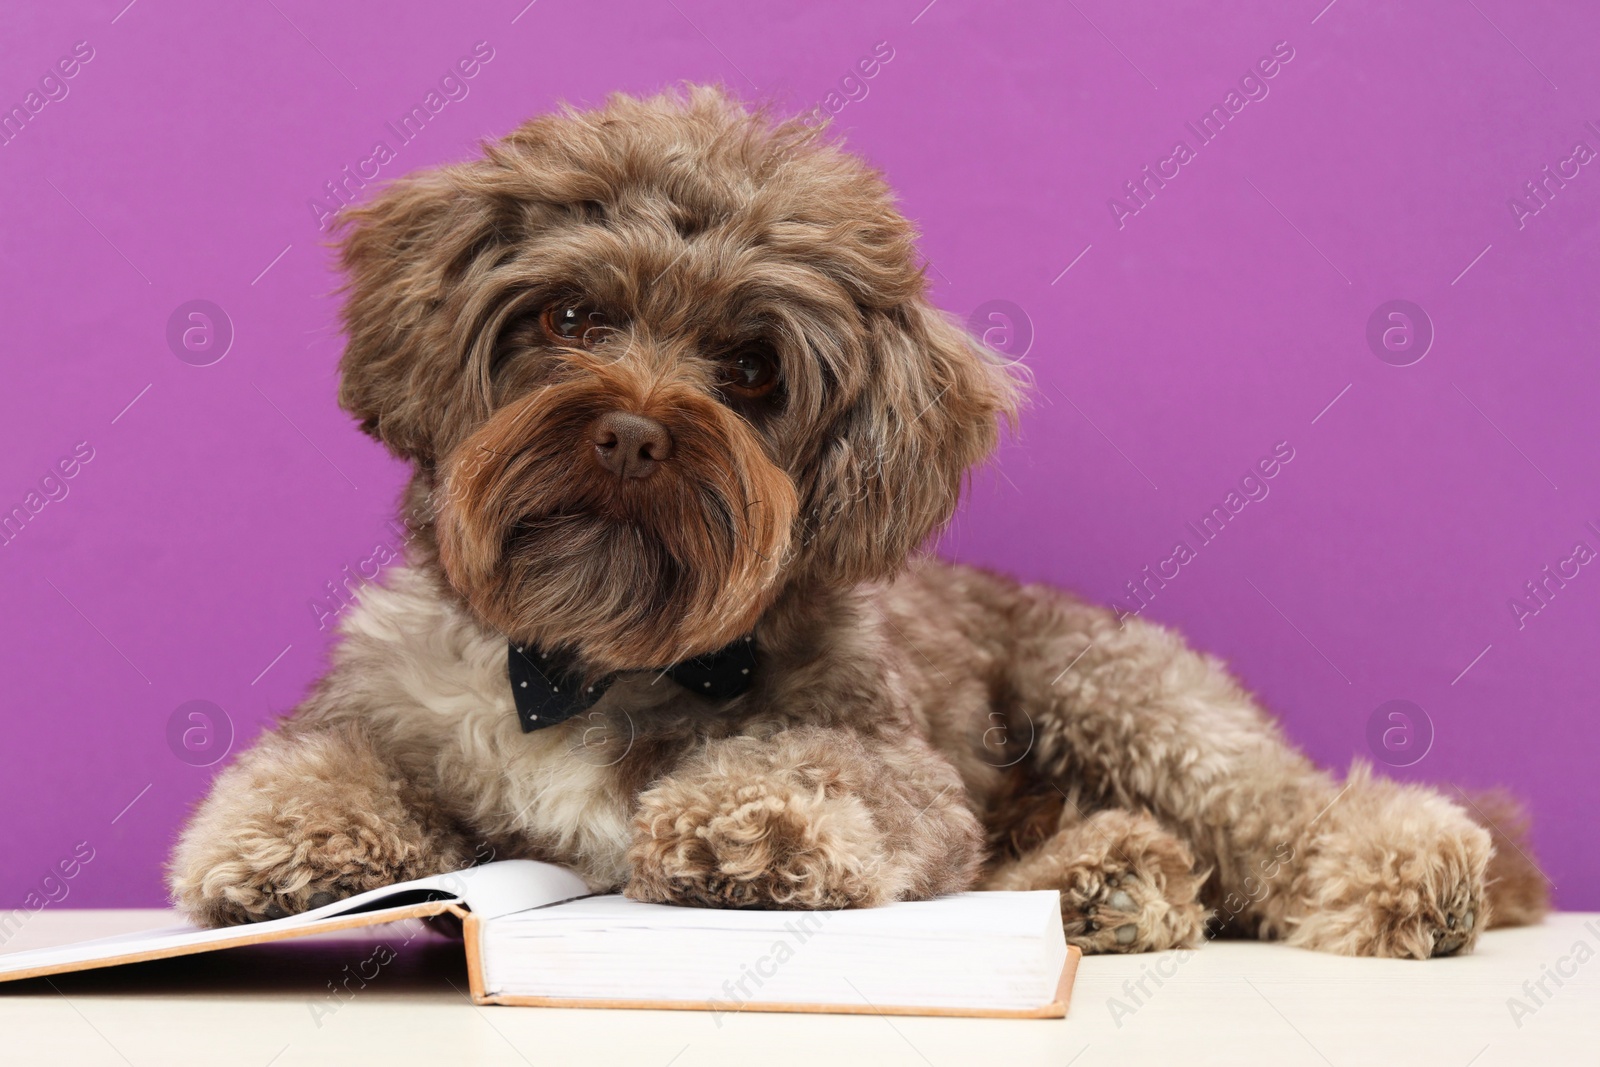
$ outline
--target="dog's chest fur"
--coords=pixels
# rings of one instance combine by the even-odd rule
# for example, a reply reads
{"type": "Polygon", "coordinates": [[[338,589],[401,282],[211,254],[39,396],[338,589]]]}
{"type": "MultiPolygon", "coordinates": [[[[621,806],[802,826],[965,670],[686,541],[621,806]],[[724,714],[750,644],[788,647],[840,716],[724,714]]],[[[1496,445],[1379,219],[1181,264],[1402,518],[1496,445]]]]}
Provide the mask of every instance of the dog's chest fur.
{"type": "Polygon", "coordinates": [[[859,707],[864,720],[908,709],[917,729],[956,763],[975,808],[997,784],[996,761],[985,759],[981,739],[994,727],[984,675],[997,650],[982,646],[1010,638],[979,595],[992,580],[966,569],[931,562],[828,613],[828,641],[803,638],[805,627],[780,628],[792,647],[764,647],[760,706],[730,718],[661,677],[638,673],[620,678],[592,710],[555,727],[522,733],[509,684],[506,639],[472,619],[426,567],[393,568],[382,586],[369,586],[344,620],[332,670],[306,711],[325,721],[357,721],[407,779],[426,792],[442,812],[500,855],[530,855],[575,867],[598,889],[626,881],[630,818],[638,790],[649,785],[652,766],[671,766],[670,755],[709,736],[777,730],[820,709],[848,718],[846,703],[861,703],[861,689],[883,688],[859,707]],[[864,661],[898,663],[891,682],[862,667],[864,661]]]}
{"type": "Polygon", "coordinates": [[[356,717],[406,776],[426,788],[443,811],[493,848],[535,855],[575,867],[596,887],[615,886],[624,880],[632,791],[621,766],[633,744],[638,711],[673,700],[671,681],[652,687],[632,676],[619,681],[593,709],[559,726],[522,733],[507,676],[507,641],[468,617],[430,576],[415,568],[396,568],[381,587],[370,586],[342,624],[342,640],[334,655],[337,667],[319,695],[318,706],[329,718],[356,717]]]}

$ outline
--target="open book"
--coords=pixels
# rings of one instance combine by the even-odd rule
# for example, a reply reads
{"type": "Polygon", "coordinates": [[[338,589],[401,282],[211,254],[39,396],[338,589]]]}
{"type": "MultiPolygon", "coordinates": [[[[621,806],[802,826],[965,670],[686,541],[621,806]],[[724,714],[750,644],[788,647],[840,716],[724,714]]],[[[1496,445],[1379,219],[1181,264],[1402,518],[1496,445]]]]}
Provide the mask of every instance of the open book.
{"type": "Polygon", "coordinates": [[[175,927],[69,945],[0,955],[0,982],[176,956],[450,913],[462,919],[472,997],[477,1003],[568,1007],[1063,1017],[1080,951],[1065,944],[1056,892],[978,892],[867,909],[819,912],[726,910],[645,904],[614,895],[592,896],[576,874],[554,865],[511,859],[386,887],[287,918],[222,929],[175,927]]]}

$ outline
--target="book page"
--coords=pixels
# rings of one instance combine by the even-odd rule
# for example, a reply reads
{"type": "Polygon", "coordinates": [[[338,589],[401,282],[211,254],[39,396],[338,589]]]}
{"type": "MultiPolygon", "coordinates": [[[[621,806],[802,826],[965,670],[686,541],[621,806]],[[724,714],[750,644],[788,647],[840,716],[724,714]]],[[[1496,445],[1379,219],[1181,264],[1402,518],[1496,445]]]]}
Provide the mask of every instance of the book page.
{"type": "MultiPolygon", "coordinates": [[[[854,936],[888,936],[920,941],[935,940],[970,941],[974,936],[1036,938],[1041,916],[1059,915],[1059,896],[1054,890],[1018,892],[966,892],[924,901],[890,903],[876,907],[826,911],[771,909],[727,909],[644,903],[618,895],[596,896],[506,919],[500,929],[554,929],[564,926],[619,932],[629,930],[688,930],[781,933],[805,915],[836,933],[854,936]]],[[[482,918],[492,917],[473,909],[482,918]]]]}
{"type": "Polygon", "coordinates": [[[379,924],[426,914],[438,914],[457,902],[487,919],[588,895],[587,885],[574,873],[558,866],[525,860],[508,860],[415,880],[369,891],[299,914],[253,924],[215,929],[175,926],[73,944],[0,955],[0,982],[42,973],[52,973],[142,959],[152,959],[320,933],[329,930],[379,924]]]}
{"type": "Polygon", "coordinates": [[[837,911],[731,910],[640,903],[617,896],[594,897],[504,917],[481,925],[482,990],[487,997],[536,998],[548,1003],[623,1002],[694,1006],[814,1005],[1014,1011],[1043,1008],[1056,996],[1067,955],[1057,892],[968,892],[932,900],[837,911]]]}

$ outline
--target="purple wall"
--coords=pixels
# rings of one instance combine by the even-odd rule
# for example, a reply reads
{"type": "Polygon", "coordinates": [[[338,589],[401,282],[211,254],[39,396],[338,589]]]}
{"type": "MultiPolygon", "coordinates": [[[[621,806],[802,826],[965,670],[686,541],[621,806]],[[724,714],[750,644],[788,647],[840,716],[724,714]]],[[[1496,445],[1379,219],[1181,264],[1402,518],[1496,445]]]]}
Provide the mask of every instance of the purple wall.
{"type": "Polygon", "coordinates": [[[81,841],[67,906],[158,905],[162,856],[223,752],[297,701],[324,661],[319,597],[399,542],[387,523],[402,472],[335,407],[334,285],[314,206],[330,182],[389,144],[381,178],[452,159],[553,103],[708,79],[800,109],[833,107],[853,146],[886,169],[924,231],[938,301],[1026,359],[1039,386],[1019,439],[978,479],[947,550],[1138,608],[1125,587],[1164,567],[1169,578],[1141,610],[1228,659],[1320,761],[1381,758],[1402,778],[1513,787],[1533,803],[1539,848],[1565,907],[1600,907],[1600,862],[1593,847],[1600,590],[1596,390],[1600,81],[1591,51],[1600,20],[1547,0],[1298,3],[1146,4],[815,3],[775,13],[733,1],[374,3],[365,16],[308,0],[248,4],[35,2],[12,9],[0,45],[0,105],[38,108],[0,147],[5,386],[0,392],[0,505],[38,508],[0,550],[4,724],[0,769],[0,906],[17,906],[81,841]],[[408,144],[386,126],[437,90],[438,111],[408,144]],[[1208,544],[1187,525],[1230,503],[1239,510],[1208,544]],[[1269,479],[1243,479],[1276,448],[1293,456],[1269,479]],[[476,76],[438,87],[480,41],[476,76]],[[1214,104],[1227,119],[1208,142],[1193,131],[1214,104]],[[850,75],[875,49],[893,56],[864,81],[850,75]]]}

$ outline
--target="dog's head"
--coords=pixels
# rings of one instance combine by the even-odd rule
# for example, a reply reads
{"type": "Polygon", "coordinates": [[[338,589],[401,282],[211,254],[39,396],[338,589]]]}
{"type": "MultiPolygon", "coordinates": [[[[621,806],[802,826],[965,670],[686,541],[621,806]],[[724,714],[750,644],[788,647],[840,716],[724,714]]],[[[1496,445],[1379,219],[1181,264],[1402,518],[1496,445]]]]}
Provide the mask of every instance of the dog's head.
{"type": "Polygon", "coordinates": [[[1014,413],[1017,385],[1001,364],[929,305],[909,226],[878,174],[804,125],[750,113],[715,89],[641,100],[617,95],[603,109],[538,117],[487,149],[483,160],[405,177],[344,218],[341,253],[348,280],[340,401],[372,435],[412,462],[430,486],[441,563],[449,580],[485,621],[522,640],[571,649],[602,670],[657,667],[722,646],[746,631],[791,581],[851,583],[888,576],[951,515],[966,471],[994,448],[998,417],[1014,413]]]}

